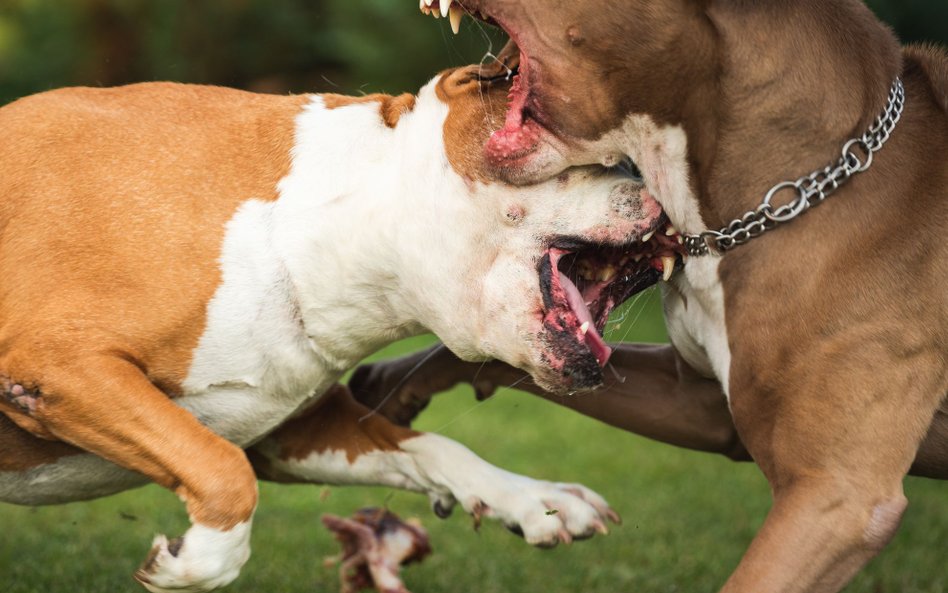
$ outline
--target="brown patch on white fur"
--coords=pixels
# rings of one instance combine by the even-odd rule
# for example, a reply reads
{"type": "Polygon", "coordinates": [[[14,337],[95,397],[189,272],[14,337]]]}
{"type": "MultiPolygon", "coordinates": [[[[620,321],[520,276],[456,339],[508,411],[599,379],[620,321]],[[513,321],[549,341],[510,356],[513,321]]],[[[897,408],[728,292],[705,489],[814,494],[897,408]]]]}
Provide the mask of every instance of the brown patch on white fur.
{"type": "Polygon", "coordinates": [[[387,127],[395,128],[402,115],[413,110],[416,102],[416,95],[406,93],[396,96],[378,93],[368,95],[357,97],[335,94],[322,94],[323,103],[326,109],[334,109],[351,105],[373,102],[379,102],[380,117],[387,127]]]}
{"type": "Polygon", "coordinates": [[[489,81],[478,79],[479,65],[443,72],[435,88],[438,98],[449,106],[449,112],[444,124],[444,143],[448,160],[457,173],[466,179],[487,183],[497,180],[488,171],[483,148],[491,134],[503,125],[506,106],[506,97],[510,83],[502,79],[489,81]]]}
{"type": "MultiPolygon", "coordinates": [[[[304,459],[312,454],[330,451],[344,451],[350,464],[361,455],[375,451],[399,451],[399,443],[422,434],[393,424],[384,417],[357,402],[348,388],[342,385],[336,385],[320,399],[318,403],[299,417],[286,422],[271,435],[280,447],[279,457],[284,460],[295,459],[304,459]]],[[[253,458],[255,464],[259,461],[253,458]]]]}

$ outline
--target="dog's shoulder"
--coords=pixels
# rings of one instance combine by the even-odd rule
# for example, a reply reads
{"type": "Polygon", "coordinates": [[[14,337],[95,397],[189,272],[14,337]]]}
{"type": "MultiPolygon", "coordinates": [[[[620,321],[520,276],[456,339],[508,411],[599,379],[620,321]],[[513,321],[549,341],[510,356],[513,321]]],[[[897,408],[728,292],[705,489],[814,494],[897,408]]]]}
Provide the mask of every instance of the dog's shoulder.
{"type": "Polygon", "coordinates": [[[905,47],[904,52],[907,68],[913,66],[921,70],[928,82],[942,111],[948,116],[948,52],[945,48],[932,44],[915,44],[905,47]]]}

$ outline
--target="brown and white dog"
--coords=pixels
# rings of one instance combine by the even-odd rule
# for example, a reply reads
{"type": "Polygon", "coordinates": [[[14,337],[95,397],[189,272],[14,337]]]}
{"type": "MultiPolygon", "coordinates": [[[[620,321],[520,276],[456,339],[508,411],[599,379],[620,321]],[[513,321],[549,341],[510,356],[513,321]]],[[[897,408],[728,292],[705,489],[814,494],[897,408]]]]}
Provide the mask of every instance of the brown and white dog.
{"type": "Polygon", "coordinates": [[[593,167],[574,170],[545,183],[523,188],[491,182],[480,150],[505,104],[509,81],[481,79],[476,68],[447,71],[414,96],[264,96],[221,88],[149,83],[114,89],[65,89],[29,97],[0,109],[0,276],[0,501],[34,505],[94,498],[153,481],[175,492],[186,504],[192,525],[181,539],[159,537],[136,577],[151,591],[205,591],[230,583],[248,558],[251,520],[257,501],[256,469],[262,477],[283,481],[386,485],[426,493],[442,516],[458,501],[467,512],[495,518],[522,531],[530,544],[549,545],[605,530],[604,521],[616,517],[600,496],[580,486],[531,480],[491,466],[457,443],[395,426],[356,403],[336,381],[363,357],[393,340],[430,329],[463,358],[495,357],[527,370],[548,390],[571,390],[601,383],[601,363],[609,354],[595,330],[612,306],[658,273],[664,253],[658,243],[645,241],[665,220],[639,179],[593,167]],[[576,286],[553,270],[565,253],[590,272],[600,289],[598,320],[575,315],[576,286]]]}
{"type": "MultiPolygon", "coordinates": [[[[906,505],[901,482],[909,470],[933,477],[948,478],[948,241],[948,58],[942,50],[920,46],[902,50],[889,30],[858,0],[817,1],[651,0],[560,2],[549,0],[463,0],[441,4],[426,1],[423,11],[451,12],[455,25],[465,11],[502,26],[514,41],[501,56],[519,70],[505,124],[486,144],[486,153],[498,174],[522,184],[546,179],[569,166],[632,157],[674,226],[700,246],[704,231],[742,227],[753,238],[722,255],[694,254],[662,289],[672,346],[619,346],[612,360],[627,381],[566,404],[624,427],[685,446],[753,457],[773,487],[774,506],[724,592],[837,592],[895,533],[906,505]],[[818,208],[794,218],[778,208],[798,194],[789,184],[780,185],[770,213],[792,220],[761,229],[747,224],[762,219],[763,196],[783,181],[803,179],[831,163],[830,175],[814,175],[822,190],[807,197],[818,208]],[[835,188],[840,153],[852,179],[835,188]],[[890,93],[898,76],[904,86],[904,106],[898,119],[899,92],[890,93]]],[[[430,390],[459,380],[466,369],[442,365],[403,389],[388,413],[404,421],[423,404],[430,390]]],[[[392,370],[375,367],[355,377],[361,386],[382,385],[392,370]]],[[[509,371],[496,367],[478,373],[479,384],[508,381],[509,371]]]]}

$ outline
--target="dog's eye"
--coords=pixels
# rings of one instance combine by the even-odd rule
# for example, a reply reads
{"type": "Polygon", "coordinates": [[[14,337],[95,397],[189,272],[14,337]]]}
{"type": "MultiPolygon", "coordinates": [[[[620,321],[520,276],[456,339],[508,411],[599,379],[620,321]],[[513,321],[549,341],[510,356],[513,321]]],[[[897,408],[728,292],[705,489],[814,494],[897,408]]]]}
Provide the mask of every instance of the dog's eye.
{"type": "Polygon", "coordinates": [[[630,157],[626,156],[613,168],[623,175],[637,182],[642,182],[643,178],[642,174],[635,162],[630,157]]]}

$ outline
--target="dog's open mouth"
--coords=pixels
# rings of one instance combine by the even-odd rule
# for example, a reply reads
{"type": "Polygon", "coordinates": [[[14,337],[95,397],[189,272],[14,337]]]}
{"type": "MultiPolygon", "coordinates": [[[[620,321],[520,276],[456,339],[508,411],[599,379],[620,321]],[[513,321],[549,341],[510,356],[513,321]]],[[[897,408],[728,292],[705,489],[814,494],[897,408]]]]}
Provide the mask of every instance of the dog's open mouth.
{"type": "Polygon", "coordinates": [[[544,327],[561,341],[570,342],[558,346],[569,348],[579,344],[594,356],[600,368],[606,364],[612,352],[602,337],[609,315],[616,307],[635,294],[654,284],[660,278],[669,279],[682,252],[681,235],[663,218],[639,239],[623,245],[604,245],[567,237],[554,238],[540,261],[539,274],[544,307],[544,327]]]}
{"type": "Polygon", "coordinates": [[[500,19],[478,10],[476,0],[460,2],[456,0],[420,0],[419,5],[422,12],[438,18],[447,16],[455,33],[459,30],[462,17],[466,14],[485,23],[503,28],[512,39],[493,62],[484,63],[481,67],[481,79],[486,80],[504,77],[512,79],[512,85],[508,95],[508,107],[503,127],[492,134],[484,151],[489,161],[495,166],[510,166],[538,150],[544,131],[549,131],[549,127],[545,124],[540,106],[531,93],[532,77],[530,60],[500,19]]]}

